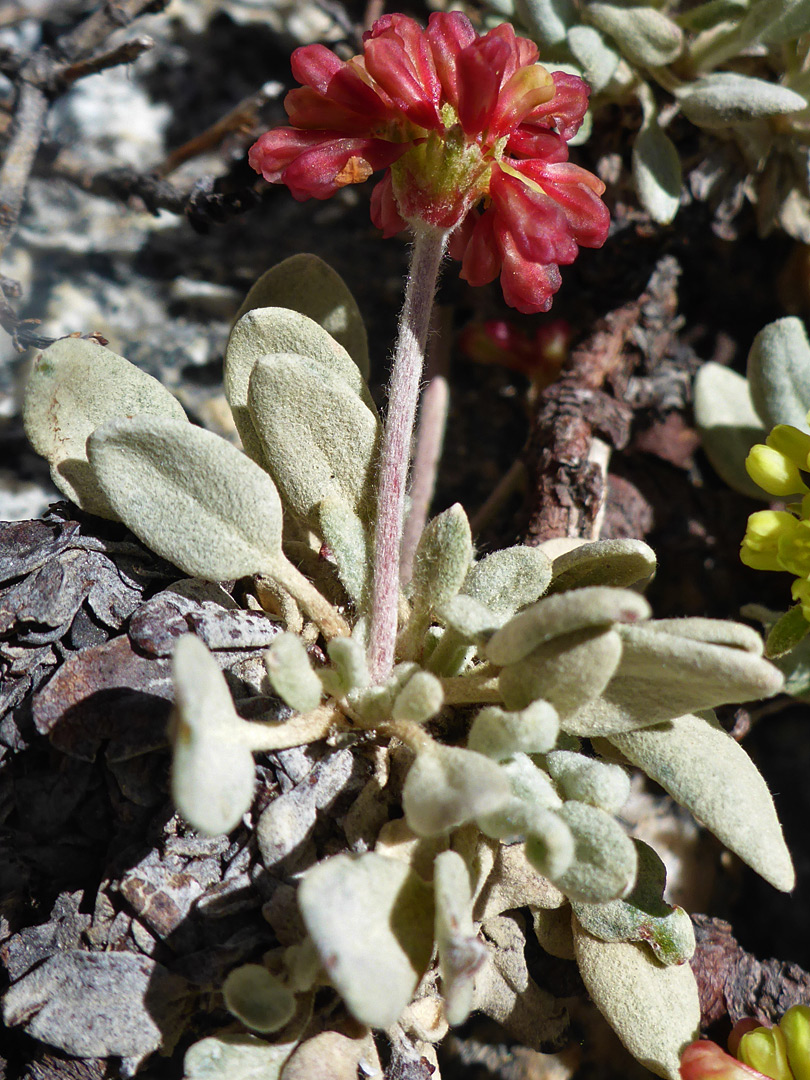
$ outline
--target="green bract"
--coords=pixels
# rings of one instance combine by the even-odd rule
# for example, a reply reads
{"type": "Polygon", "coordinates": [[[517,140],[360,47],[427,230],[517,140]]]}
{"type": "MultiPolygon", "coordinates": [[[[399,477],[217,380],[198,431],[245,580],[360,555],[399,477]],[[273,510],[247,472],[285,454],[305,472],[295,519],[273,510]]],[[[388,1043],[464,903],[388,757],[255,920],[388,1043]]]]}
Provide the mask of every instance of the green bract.
{"type": "MultiPolygon", "coordinates": [[[[769,793],[743,749],[702,713],[716,705],[774,694],[784,681],[750,628],[713,619],[656,620],[640,591],[656,570],[652,549],[636,539],[586,543],[552,560],[538,549],[516,546],[476,559],[467,513],[456,504],[429,521],[418,544],[411,583],[400,592],[396,662],[387,680],[372,684],[366,654],[379,422],[364,380],[365,343],[352,297],[329,269],[310,256],[269,272],[252,291],[233,329],[226,358],[226,388],[246,453],[188,422],[170,394],[126,361],[85,340],[58,342],[38,358],[26,396],[26,427],[64,493],[94,511],[119,518],[146,544],[188,575],[214,581],[235,579],[286,624],[266,653],[260,694],[275,693],[293,713],[284,721],[254,719],[261,700],[234,704],[219,663],[196,636],[186,634],[175,647],[172,791],[188,823],[206,833],[229,832],[254,810],[253,752],[322,743],[306,782],[313,798],[300,813],[298,787],[258,803],[256,837],[263,859],[297,887],[301,922],[288,918],[284,956],[232,970],[224,987],[225,1003],[246,1025],[275,1039],[223,1034],[192,1046],[185,1061],[187,1077],[300,1077],[336,1054],[349,1074],[376,1059],[370,1039],[325,1031],[296,1051],[318,984],[331,983],[359,1024],[394,1030],[399,1022],[428,1043],[478,1009],[513,1028],[530,1045],[560,1036],[563,1020],[554,1000],[531,981],[523,955],[524,933],[509,911],[532,908],[541,944],[577,956],[590,994],[637,1057],[662,1076],[676,1076],[677,1056],[697,1025],[697,991],[687,960],[692,944],[687,916],[663,902],[664,867],[616,818],[629,793],[629,774],[615,756],[642,769],[773,885],[789,890],[794,876],[769,793]],[[353,775],[365,778],[371,749],[374,770],[353,803],[338,810],[353,850],[311,865],[309,836],[353,775]]],[[[624,54],[654,66],[681,49],[681,33],[658,9],[591,5],[589,33],[573,36],[597,61],[604,31],[624,54]]],[[[574,15],[564,3],[544,1],[525,5],[532,17],[564,36],[574,15]]],[[[787,374],[780,382],[782,399],[797,382],[787,374]]]]}

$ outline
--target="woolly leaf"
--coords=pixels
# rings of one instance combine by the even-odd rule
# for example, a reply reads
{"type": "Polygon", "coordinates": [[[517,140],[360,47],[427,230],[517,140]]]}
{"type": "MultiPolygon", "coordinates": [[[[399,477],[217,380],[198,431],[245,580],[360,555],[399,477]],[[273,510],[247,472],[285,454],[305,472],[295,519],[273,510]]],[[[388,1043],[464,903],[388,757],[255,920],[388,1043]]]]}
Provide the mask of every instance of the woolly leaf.
{"type": "Polygon", "coordinates": [[[278,636],[264,654],[265,664],[270,682],[274,690],[290,708],[300,712],[307,712],[315,708],[320,703],[322,692],[321,680],[313,670],[305,646],[299,637],[292,633],[283,633],[278,636]]]}
{"type": "Polygon", "coordinates": [[[767,430],[779,424],[788,424],[808,432],[807,412],[810,401],[810,345],[802,320],[792,316],[776,320],[765,327],[757,334],[748,356],[747,373],[752,403],[767,430]]]}
{"type": "Polygon", "coordinates": [[[415,612],[431,612],[457,594],[465,580],[472,558],[472,540],[468,519],[461,505],[457,503],[427,523],[416,549],[413,574],[413,607],[415,612]]]}
{"type": "Polygon", "coordinates": [[[264,1033],[279,1031],[292,1019],[296,1007],[294,994],[261,964],[246,964],[232,970],[225,980],[222,989],[225,1004],[229,1011],[251,1029],[264,1033]]]}
{"type": "Polygon", "coordinates": [[[589,628],[559,636],[541,645],[517,663],[503,667],[499,677],[499,689],[505,705],[511,710],[522,710],[541,697],[552,704],[568,729],[567,719],[570,714],[576,714],[600,695],[610,681],[619,664],[622,651],[622,640],[615,631],[589,628]]]}
{"type": "Polygon", "coordinates": [[[684,715],[652,728],[608,736],[609,740],[634,764],[641,768],[710,830],[732,851],[777,889],[789,892],[795,885],[795,874],[771,797],[764,780],[742,747],[715,722],[692,715],[684,715]]]}
{"type": "Polygon", "coordinates": [[[471,642],[479,640],[487,640],[502,623],[501,619],[481,603],[469,596],[461,594],[452,597],[436,610],[437,617],[464,642],[471,642]]]}
{"type": "MultiPolygon", "coordinates": [[[[746,701],[771,696],[782,689],[784,679],[778,668],[749,649],[739,647],[739,632],[732,629],[733,646],[706,641],[706,631],[698,638],[677,632],[679,620],[668,620],[666,630],[656,629],[655,622],[642,627],[621,627],[619,631],[623,644],[622,656],[615,675],[600,697],[564,720],[566,730],[581,736],[606,735],[648,727],[692,711],[697,711],[736,701],[746,701]]],[[[744,641],[762,648],[758,638],[749,628],[730,623],[744,633],[744,641]]],[[[685,622],[709,622],[717,627],[722,637],[724,624],[717,620],[685,620],[685,622]]]]}
{"type": "Polygon", "coordinates": [[[237,578],[261,571],[271,571],[281,558],[281,503],[272,479],[258,466],[221,437],[180,420],[142,415],[133,419],[111,421],[97,429],[87,441],[89,462],[102,490],[117,515],[146,546],[190,575],[216,581],[237,578]]]}
{"type": "Polygon", "coordinates": [[[491,638],[485,649],[485,655],[490,662],[499,666],[516,663],[534,651],[537,647],[559,636],[583,629],[608,626],[616,622],[633,623],[650,617],[650,605],[638,594],[625,590],[602,587],[589,587],[577,589],[542,599],[516,615],[491,638]]]}
{"type": "Polygon", "coordinates": [[[186,1053],[184,1060],[184,1080],[280,1080],[282,1069],[300,1040],[311,1018],[311,998],[299,998],[295,1015],[272,1044],[249,1033],[235,1033],[224,1031],[193,1044],[186,1053]]]}
{"type": "Polygon", "coordinates": [[[601,33],[593,27],[582,25],[575,25],[569,30],[567,40],[568,45],[575,58],[582,68],[584,76],[594,94],[601,92],[608,84],[615,73],[620,61],[620,55],[607,44],[601,33]]]}
{"type": "Polygon", "coordinates": [[[362,643],[353,637],[338,637],[328,643],[327,650],[329,657],[339,674],[344,690],[361,689],[368,685],[370,678],[367,664],[366,653],[362,643]]]}
{"type": "Polygon", "coordinates": [[[614,818],[598,808],[577,801],[568,801],[556,812],[572,832],[575,844],[574,856],[570,866],[563,874],[554,875],[553,881],[570,899],[593,903],[602,903],[626,895],[635,882],[637,870],[637,856],[634,844],[614,818]]]}
{"type": "Polygon", "coordinates": [[[579,857],[578,850],[581,846],[569,824],[556,811],[541,808],[535,810],[529,821],[525,844],[525,853],[528,860],[542,875],[555,883],[563,892],[567,891],[561,883],[574,869],[574,863],[579,857]]]}
{"type": "Polygon", "coordinates": [[[418,835],[427,837],[442,834],[459,825],[505,806],[510,799],[511,791],[508,779],[495,762],[482,755],[468,750],[444,746],[437,743],[419,752],[405,779],[402,799],[405,816],[411,829],[418,835]]]}
{"type": "Polygon", "coordinates": [[[435,675],[423,670],[415,672],[395,698],[390,715],[394,721],[409,720],[419,723],[427,721],[437,714],[445,701],[441,682],[435,675]]]}
{"type": "Polygon", "coordinates": [[[679,153],[673,143],[656,122],[652,122],[641,129],[634,142],[632,154],[632,172],[636,191],[642,205],[656,224],[669,225],[676,215],[680,204],[682,173],[679,153]]]}
{"type": "MultiPolygon", "coordinates": [[[[490,813],[478,815],[476,821],[482,832],[489,837],[504,840],[510,843],[523,839],[534,829],[539,828],[536,816],[538,810],[556,809],[562,805],[562,801],[547,773],[536,765],[526,754],[516,753],[502,765],[501,771],[508,778],[513,795],[503,807],[490,813]]],[[[554,828],[554,823],[543,817],[542,822],[544,828],[554,828]]],[[[573,841],[570,846],[573,853],[573,841]]]]}
{"type": "Polygon", "coordinates": [[[339,379],[357,395],[374,411],[374,406],[361,372],[343,347],[319,324],[306,316],[284,307],[260,307],[245,313],[233,327],[226,350],[224,369],[224,389],[246,452],[260,463],[263,459],[261,443],[248,408],[248,395],[250,378],[257,361],[268,355],[291,354],[306,358],[316,365],[318,370],[339,379]]]}
{"type": "Polygon", "coordinates": [[[511,757],[517,753],[529,754],[546,752],[555,745],[559,729],[559,720],[556,710],[546,701],[536,700],[521,711],[509,712],[495,706],[486,708],[479,712],[473,722],[467,742],[467,748],[497,760],[511,757]]]}
{"type": "MultiPolygon", "coordinates": [[[[291,309],[318,323],[353,359],[364,378],[369,378],[369,360],[367,334],[357,303],[341,276],[318,256],[308,253],[302,253],[290,257],[265,272],[250,289],[234,320],[235,323],[250,310],[271,307],[291,309]]],[[[270,351],[289,351],[276,348],[270,351]]]]}
{"type": "Polygon", "coordinates": [[[360,514],[369,513],[373,494],[372,466],[377,452],[379,424],[375,415],[340,377],[332,374],[313,361],[296,355],[280,353],[257,360],[251,375],[247,402],[256,432],[262,444],[264,459],[280,490],[286,506],[305,523],[317,525],[318,504],[329,495],[338,495],[360,514]]]}
{"type": "Polygon", "coordinates": [[[382,1069],[371,1032],[353,1037],[327,1030],[309,1038],[299,1046],[284,1067],[280,1080],[356,1080],[361,1077],[371,1080],[382,1080],[382,1069]]]}
{"type": "Polygon", "coordinates": [[[700,1006],[695,978],[688,964],[662,966],[641,945],[622,942],[606,943],[588,933],[574,920],[574,943],[577,962],[589,995],[630,1052],[646,1068],[667,1080],[680,1080],[679,1058],[683,1048],[697,1038],[700,1022],[700,1006]]]}
{"type": "Polygon", "coordinates": [[[355,604],[362,605],[368,592],[371,563],[369,555],[369,540],[365,525],[348,500],[337,494],[331,494],[317,505],[317,523],[321,535],[335,562],[340,581],[355,604]]]}
{"type": "Polygon", "coordinates": [[[402,862],[373,853],[358,856],[340,855],[324,860],[306,872],[298,891],[298,903],[307,929],[314,942],[325,971],[355,1019],[371,1027],[387,1028],[395,1023],[412,996],[430,960],[433,947],[434,910],[431,889],[402,862]]]}
{"type": "Polygon", "coordinates": [[[753,404],[748,380],[725,366],[709,361],[701,366],[694,383],[694,410],[696,426],[700,434],[704,451],[718,475],[733,489],[759,500],[766,498],[761,488],[750,478],[745,467],[745,460],[754,443],[764,442],[766,432],[753,404]]]}
{"type": "Polygon", "coordinates": [[[576,23],[577,19],[575,6],[572,0],[515,0],[515,12],[522,23],[530,29],[534,37],[549,47],[564,43],[567,30],[576,23]]]}
{"type": "Polygon", "coordinates": [[[672,907],[662,899],[666,883],[666,867],[654,850],[642,841],[635,839],[638,858],[638,872],[635,886],[625,899],[619,899],[603,904],[572,903],[574,913],[585,930],[602,941],[614,942],[640,941],[650,948],[658,961],[665,965],[680,964],[690,959],[695,950],[694,930],[689,916],[681,907],[672,907]]]}
{"type": "Polygon", "coordinates": [[[557,749],[546,756],[546,766],[551,777],[557,784],[566,798],[586,803],[611,813],[617,813],[627,800],[630,793],[630,780],[628,774],[620,766],[600,761],[579,753],[557,749]]]}
{"type": "Polygon", "coordinates": [[[654,575],[656,568],[655,552],[643,541],[631,539],[597,541],[581,545],[554,558],[552,566],[553,576],[548,592],[554,593],[589,586],[609,586],[623,588],[645,584],[654,575]]]}
{"type": "Polygon", "coordinates": [[[173,755],[171,784],[173,800],[182,816],[198,831],[213,836],[231,832],[251,806],[254,788],[255,770],[251,751],[240,739],[241,720],[236,714],[228,688],[219,666],[200,639],[191,634],[182,636],[175,647],[172,659],[175,699],[171,728],[173,755]]]}
{"type": "Polygon", "coordinates": [[[475,932],[472,914],[472,895],[469,871],[461,855],[449,849],[438,855],[434,863],[435,935],[439,956],[439,964],[447,1021],[452,1026],[464,1023],[472,1009],[475,975],[487,958],[486,948],[475,932]]]}
{"type": "Polygon", "coordinates": [[[471,566],[460,592],[483,605],[504,621],[521,608],[535,601],[546,591],[551,579],[551,562],[540,549],[519,545],[493,552],[471,566]]]}
{"type": "Polygon", "coordinates": [[[86,339],[66,338],[57,341],[36,358],[25,392],[23,415],[26,434],[34,449],[49,461],[53,481],[60,491],[81,508],[102,517],[118,520],[118,516],[101,488],[87,461],[86,444],[91,432],[107,421],[146,413],[185,422],[185,413],[178,401],[155,379],[112,351],[86,339]]]}
{"type": "Polygon", "coordinates": [[[722,128],[746,123],[754,120],[799,112],[808,107],[805,99],[794,91],[772,82],[736,73],[721,72],[704,76],[678,93],[678,99],[685,116],[696,125],[709,128],[722,128]]]}
{"type": "Polygon", "coordinates": [[[598,28],[612,37],[626,57],[636,65],[652,67],[664,66],[677,58],[683,47],[683,34],[680,28],[664,14],[652,7],[638,6],[626,7],[600,2],[590,2],[586,9],[588,17],[598,28]]]}
{"type": "Polygon", "coordinates": [[[810,31],[810,7],[805,0],[761,0],[752,6],[741,23],[739,29],[740,38],[744,41],[760,40],[772,44],[781,44],[793,41],[810,31]]]}

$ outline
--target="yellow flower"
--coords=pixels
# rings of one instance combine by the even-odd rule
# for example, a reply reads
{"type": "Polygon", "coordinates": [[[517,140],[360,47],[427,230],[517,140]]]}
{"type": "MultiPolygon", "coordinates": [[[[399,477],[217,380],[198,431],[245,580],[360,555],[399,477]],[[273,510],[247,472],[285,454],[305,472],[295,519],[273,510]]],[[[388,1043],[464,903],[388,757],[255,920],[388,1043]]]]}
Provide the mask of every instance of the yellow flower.
{"type": "Polygon", "coordinates": [[[745,536],[742,543],[740,556],[743,563],[751,568],[761,570],[783,571],[790,569],[781,563],[779,545],[782,540],[793,535],[800,524],[794,516],[786,511],[763,510],[754,513],[749,517],[745,536]]]}
{"type": "Polygon", "coordinates": [[[810,491],[802,479],[797,465],[784,453],[765,444],[756,444],[751,450],[745,462],[746,469],[755,483],[769,493],[776,496],[785,496],[810,491]]]}

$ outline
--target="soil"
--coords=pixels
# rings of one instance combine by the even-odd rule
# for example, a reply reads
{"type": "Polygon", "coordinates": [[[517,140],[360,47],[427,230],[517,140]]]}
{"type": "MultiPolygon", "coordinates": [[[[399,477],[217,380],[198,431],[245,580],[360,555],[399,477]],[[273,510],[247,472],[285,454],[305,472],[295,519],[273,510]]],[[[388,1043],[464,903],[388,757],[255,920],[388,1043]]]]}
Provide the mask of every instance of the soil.
{"type": "MultiPolygon", "coordinates": [[[[251,836],[242,828],[229,840],[199,841],[173,815],[167,793],[166,662],[157,630],[133,630],[133,615],[178,575],[123,530],[60,504],[41,521],[0,526],[0,615],[3,663],[0,722],[0,953],[7,983],[64,950],[79,947],[102,956],[136,953],[161,970],[201,991],[194,1013],[166,1023],[176,1044],[168,1056],[148,1056],[139,1077],[179,1077],[188,1044],[231,1021],[214,992],[234,963],[255,959],[276,942],[265,905],[282,905],[281,889],[250,869],[251,836]],[[103,672],[112,648],[125,656],[131,678],[125,690],[104,686],[103,672]],[[48,739],[50,709],[60,716],[76,711],[57,743],[48,739]],[[89,709],[79,688],[89,680],[97,692],[89,709]]],[[[433,348],[446,359],[451,407],[434,511],[460,501],[473,516],[517,459],[525,461],[529,482],[492,513],[476,539],[480,551],[538,536],[549,525],[542,490],[543,456],[560,398],[506,366],[478,363],[464,353],[461,331],[472,323],[503,318],[528,334],[555,318],[569,323],[572,346],[564,376],[571,394],[582,390],[582,370],[570,358],[606,367],[597,380],[602,412],[587,422],[613,440],[602,537],[644,537],[658,553],[659,572],[648,594],[657,616],[700,615],[736,618],[745,603],[784,609],[789,599],[784,577],[747,570],[737,556],[747,517],[758,505],[726,488],[701,452],[691,413],[691,379],[702,361],[716,358],[742,372],[753,337],[766,323],[787,313],[807,315],[810,297],[796,245],[781,233],[759,237],[753,208],[745,202],[731,219],[715,206],[687,198],[671,227],[654,226],[638,208],[629,178],[629,138],[639,118],[614,106],[600,111],[591,137],[571,157],[606,178],[612,235],[601,251],[586,251],[568,268],[550,316],[522,317],[505,307],[497,286],[471,290],[448,263],[439,292],[441,339],[433,348]],[[616,346],[610,366],[604,360],[605,333],[616,346]]],[[[285,189],[261,186],[245,164],[250,135],[238,129],[178,174],[211,178],[185,218],[161,211],[160,227],[146,226],[143,200],[82,196],[82,215],[102,206],[135,235],[129,251],[32,242],[49,223],[41,208],[49,190],[71,224],[64,178],[50,172],[62,145],[45,142],[35,170],[36,203],[24,207],[12,259],[28,269],[18,314],[84,334],[116,327],[116,309],[103,300],[85,316],[72,294],[58,307],[54,290],[67,280],[80,292],[120,288],[122,310],[138,295],[155,305],[147,327],[119,323],[116,349],[179,389],[194,418],[217,428],[222,345],[239,296],[266,267],[300,251],[315,252],[344,276],[366,318],[371,346],[373,391],[380,404],[408,254],[402,239],[382,241],[368,219],[369,186],[346,190],[328,203],[295,203],[285,189]]],[[[727,921],[742,951],[729,946],[728,966],[753,979],[744,956],[777,960],[771,975],[810,1001],[802,969],[810,969],[810,942],[805,927],[810,888],[807,705],[784,697],[763,707],[724,710],[723,723],[739,732],[773,792],[799,877],[795,893],[782,896],[704,838],[689,883],[705,914],[727,921]]],[[[149,101],[168,110],[162,138],[168,151],[194,138],[269,79],[291,86],[288,59],[292,33],[244,18],[243,4],[217,5],[209,21],[179,15],[156,22],[157,54],[135,79],[149,101]]],[[[572,1016],[571,1043],[559,1054],[525,1052],[492,1024],[475,1019],[448,1039],[440,1056],[443,1077],[460,1080],[650,1076],[627,1058],[590,1005],[571,963],[533,957],[532,975],[568,1002],[572,1016]]],[[[16,1027],[0,1034],[0,1078],[31,1080],[131,1076],[138,1054],[67,1055],[16,1027]]],[[[2,475],[10,493],[33,491],[34,518],[56,498],[44,467],[25,445],[15,393],[27,358],[5,351],[2,475]]],[[[318,750],[259,757],[263,799],[287,790],[320,759],[318,750]]],[[[24,2],[28,38],[52,41],[83,5],[62,12],[24,2]]],[[[696,170],[712,149],[685,126],[672,134],[696,170]]],[[[365,18],[359,4],[316,7],[352,28],[365,18]]],[[[283,120],[278,94],[251,122],[258,132],[283,120]]],[[[414,1079],[395,1058],[385,1076],[414,1079]]],[[[80,138],[70,149],[97,168],[80,138]]],[[[332,843],[326,820],[314,841],[332,843]]]]}

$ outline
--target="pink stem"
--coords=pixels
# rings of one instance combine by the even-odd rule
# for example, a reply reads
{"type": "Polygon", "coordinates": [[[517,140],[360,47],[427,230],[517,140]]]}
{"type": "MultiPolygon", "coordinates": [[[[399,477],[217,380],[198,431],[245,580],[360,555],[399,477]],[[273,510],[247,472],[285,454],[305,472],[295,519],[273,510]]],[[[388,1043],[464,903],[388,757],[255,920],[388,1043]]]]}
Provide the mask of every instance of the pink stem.
{"type": "Polygon", "coordinates": [[[399,598],[400,554],[403,526],[405,492],[415,416],[431,314],[440,265],[445,251],[449,232],[426,226],[416,228],[413,249],[389,387],[389,401],[382,443],[375,543],[372,607],[368,659],[373,683],[383,683],[390,673],[394,663],[399,598]]]}

